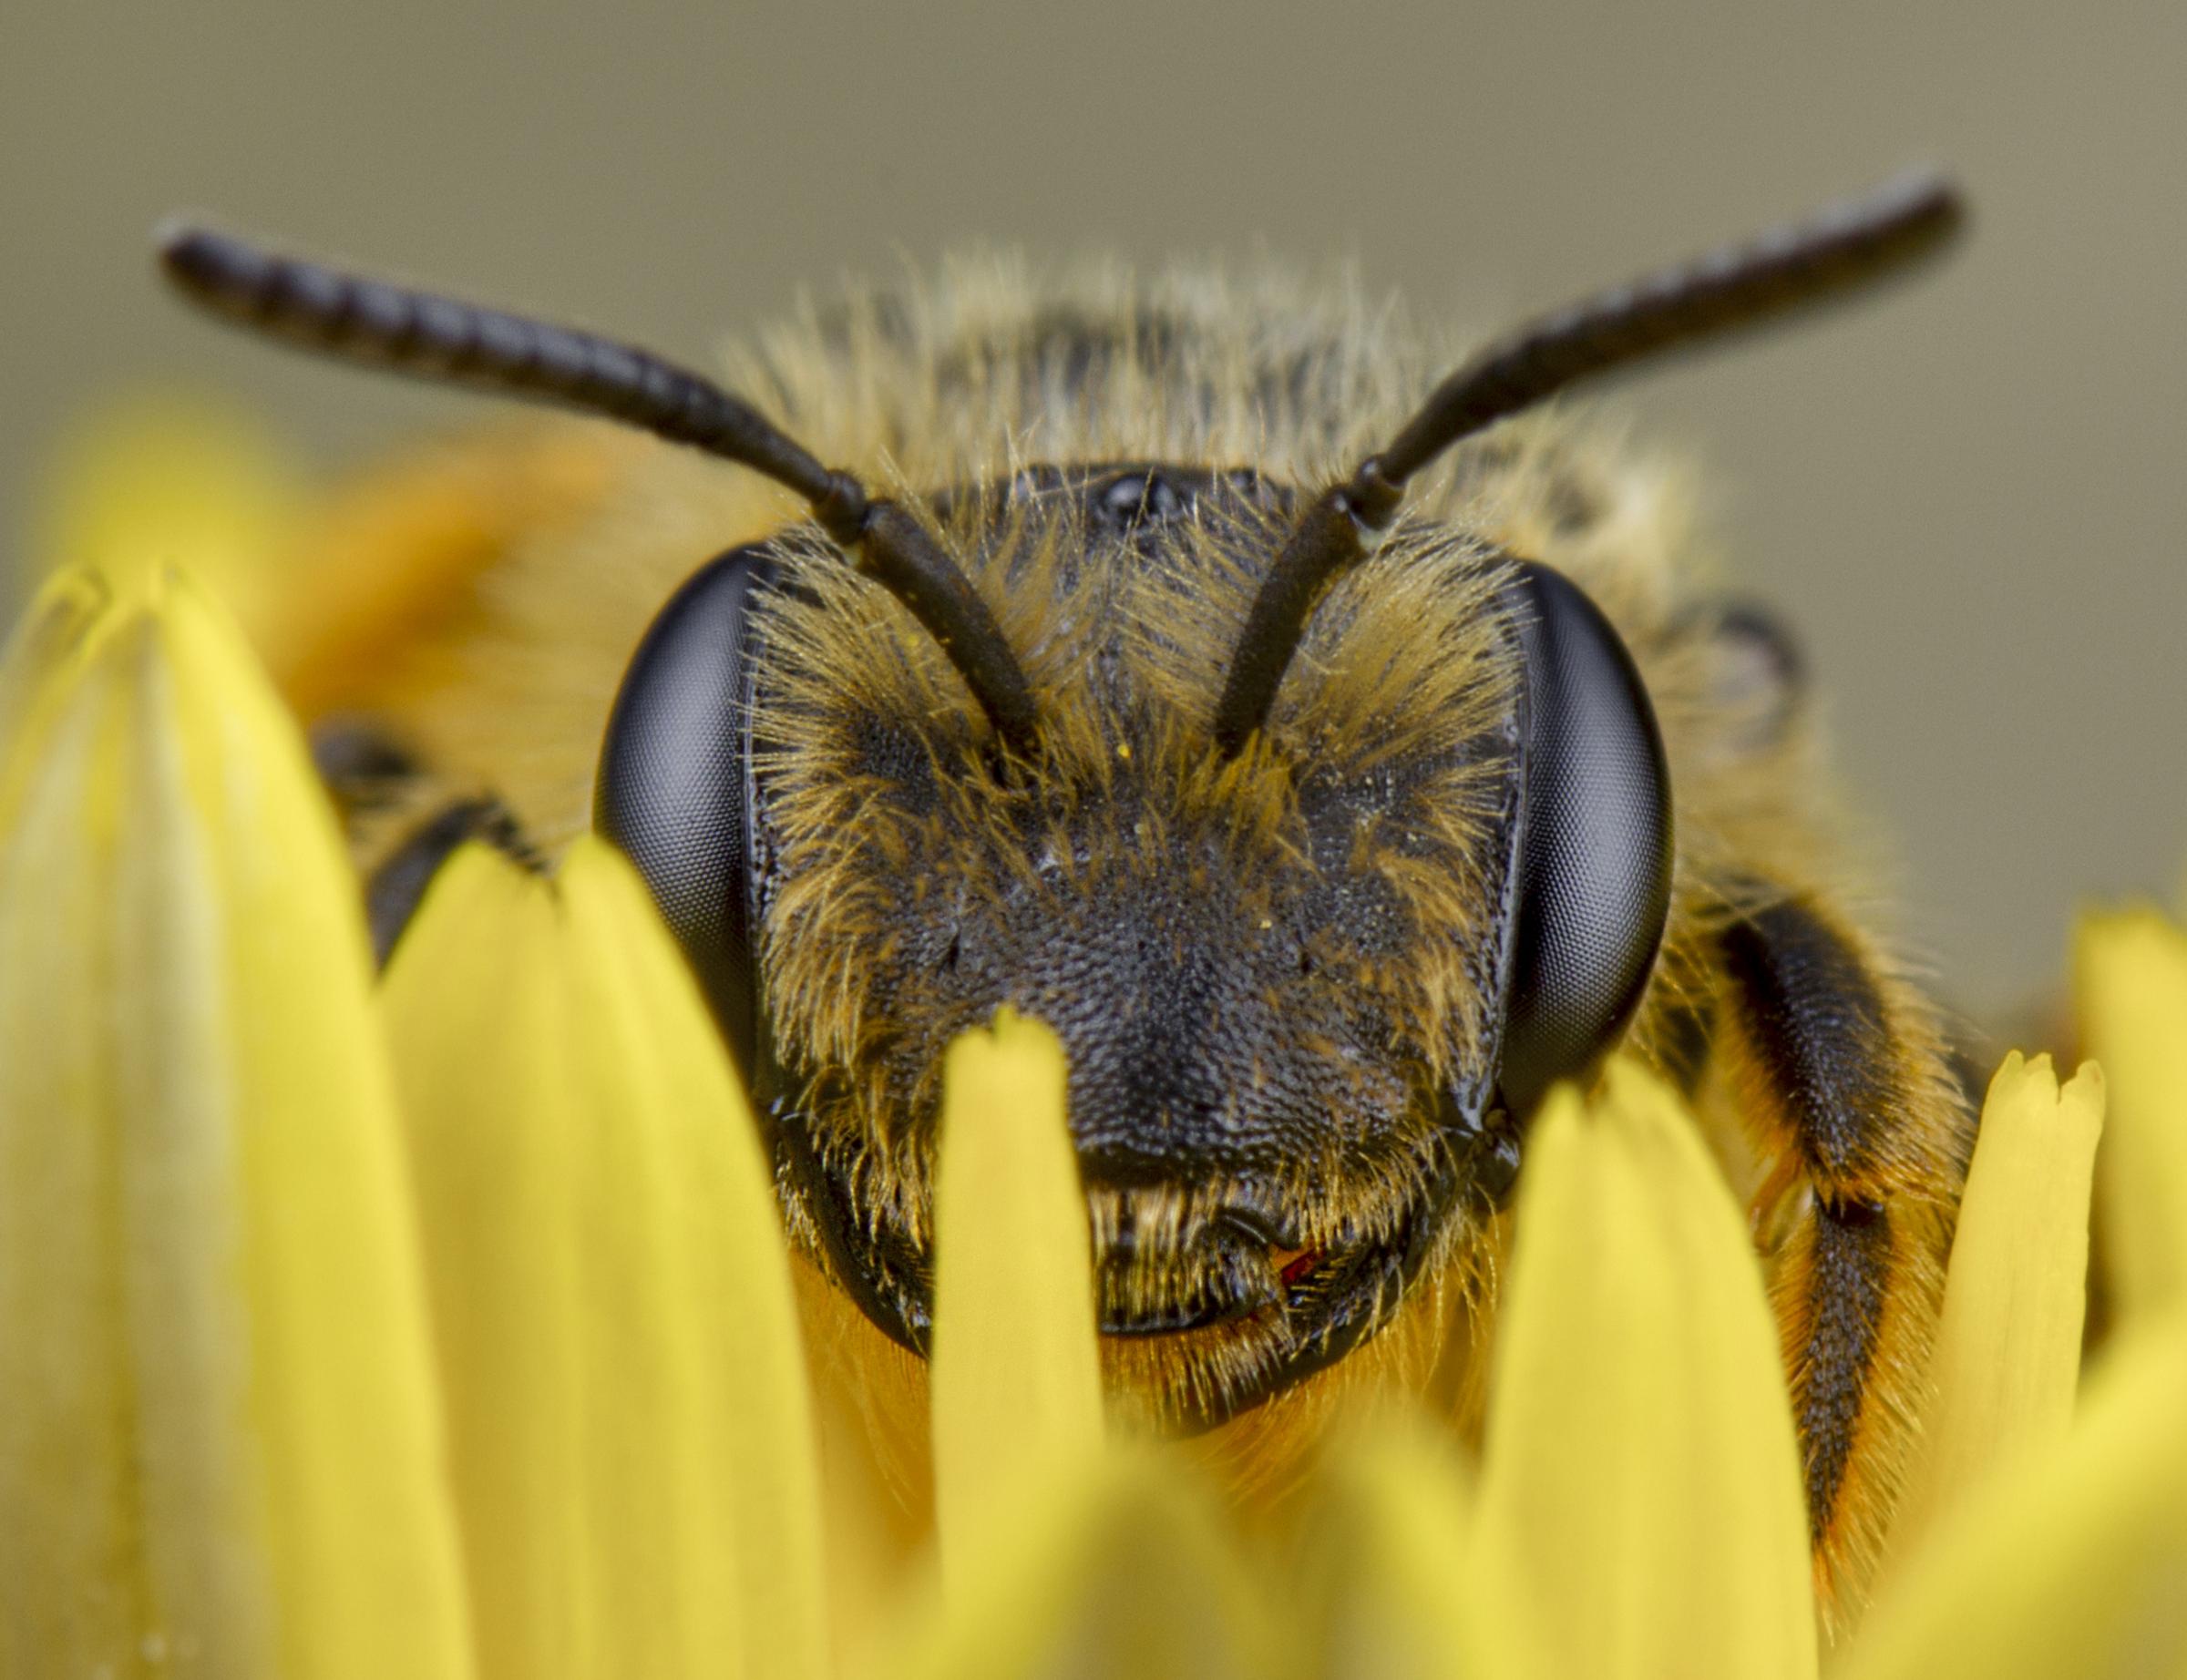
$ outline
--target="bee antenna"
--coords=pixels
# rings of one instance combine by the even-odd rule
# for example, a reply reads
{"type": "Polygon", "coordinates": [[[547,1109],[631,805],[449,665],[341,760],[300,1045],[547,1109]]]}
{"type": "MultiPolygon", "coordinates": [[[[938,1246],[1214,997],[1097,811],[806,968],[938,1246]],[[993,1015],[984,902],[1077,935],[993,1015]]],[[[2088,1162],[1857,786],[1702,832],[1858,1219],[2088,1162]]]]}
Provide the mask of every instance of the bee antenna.
{"type": "Polygon", "coordinates": [[[898,598],[941,646],[1008,746],[1023,755],[1033,751],[1039,722],[1030,686],[1005,637],[968,578],[922,524],[894,501],[873,498],[855,476],[827,468],[747,403],[697,374],[613,340],[277,254],[227,234],[184,223],[161,229],[157,243],[162,270],[179,290],[217,315],[310,349],[416,376],[557,404],[635,426],[756,470],[806,499],[816,520],[861,570],[898,598]]]}
{"type": "Polygon", "coordinates": [[[1964,204],[1952,182],[1925,170],[1792,224],[1546,314],[1491,343],[1443,380],[1391,443],[1316,501],[1296,525],[1253,603],[1226,680],[1213,727],[1220,752],[1234,756],[1266,722],[1283,675],[1325,589],[1368,554],[1372,541],[1396,517],[1407,481],[1454,444],[1586,378],[1662,352],[1710,338],[1843,294],[1906,268],[1942,248],[1965,220],[1964,204]]]}

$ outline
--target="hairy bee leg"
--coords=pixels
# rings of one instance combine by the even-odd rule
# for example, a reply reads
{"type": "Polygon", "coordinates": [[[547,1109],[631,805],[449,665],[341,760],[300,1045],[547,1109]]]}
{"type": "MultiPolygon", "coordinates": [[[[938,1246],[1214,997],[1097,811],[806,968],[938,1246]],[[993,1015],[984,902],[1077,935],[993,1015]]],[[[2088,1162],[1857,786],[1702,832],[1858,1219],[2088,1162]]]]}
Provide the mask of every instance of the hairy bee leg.
{"type": "Polygon", "coordinates": [[[340,715],[322,721],[312,727],[309,743],[313,764],[346,825],[354,829],[359,823],[396,805],[426,776],[423,765],[394,731],[375,718],[340,715]]]}
{"type": "Polygon", "coordinates": [[[529,868],[539,867],[539,859],[508,805],[493,794],[456,795],[411,750],[392,727],[372,715],[340,715],[319,722],[310,732],[312,760],[346,829],[354,859],[364,877],[366,917],[376,967],[384,969],[443,863],[468,840],[483,840],[529,868]]]}
{"type": "Polygon", "coordinates": [[[443,864],[461,845],[475,839],[490,845],[528,867],[539,868],[539,860],[513,814],[498,798],[488,794],[454,800],[443,805],[395,845],[371,872],[364,886],[366,915],[376,966],[384,970],[443,864]]]}
{"type": "Polygon", "coordinates": [[[1853,1586],[1884,1534],[1940,1306],[1945,1265],[1973,1122],[1949,1063],[1935,1010],[1810,897],[1792,895],[1748,912],[1719,934],[1723,1035],[1733,1087],[1754,1140],[1812,1193],[1776,1262],[1773,1288],[1800,1440],[1818,1577],[1828,1595],[1853,1586]]]}

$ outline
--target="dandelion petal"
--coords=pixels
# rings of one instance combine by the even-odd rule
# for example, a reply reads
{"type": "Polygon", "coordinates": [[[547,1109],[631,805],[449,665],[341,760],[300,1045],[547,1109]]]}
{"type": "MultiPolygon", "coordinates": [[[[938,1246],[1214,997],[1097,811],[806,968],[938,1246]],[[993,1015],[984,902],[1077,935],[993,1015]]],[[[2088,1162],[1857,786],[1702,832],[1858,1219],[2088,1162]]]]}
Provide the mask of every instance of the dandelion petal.
{"type": "Polygon", "coordinates": [[[950,1568],[950,1593],[944,1606],[904,1642],[904,1655],[885,1671],[906,1680],[1031,1680],[1034,1675],[1073,1680],[1256,1680],[1297,1672],[1278,1633],[1289,1606],[1257,1594],[1189,1470],[1174,1460],[1118,1451],[1051,1464],[1019,1486],[1018,1521],[976,1532],[950,1568]]]}
{"type": "Polygon", "coordinates": [[[1340,1443],[1322,1473],[1320,1496],[1305,1521],[1309,1670],[1327,1680],[1454,1680],[1487,1671],[1496,1617],[1484,1614],[1468,1577],[1472,1489],[1447,1440],[1432,1438],[1423,1421],[1391,1419],[1340,1443]]]}
{"type": "Polygon", "coordinates": [[[2048,1056],[2028,1062],[2015,1051],[1991,1081],[1956,1227],[1944,1308],[1932,1364],[1935,1398],[1914,1476],[1902,1502],[1892,1545],[1902,1551],[1948,1508],[1966,1500],[1983,1480],[2030,1452],[2047,1450],[2063,1439],[2071,1419],[2081,1348],[2085,1301],[2090,1184],[2104,1109],[2104,1077],[2094,1064],[2085,1065],[2061,1092],[2048,1056]]]}
{"type": "Polygon", "coordinates": [[[2187,937],[2153,910],[2088,917],[2077,943],[2076,993],[2084,1044],[2104,1070],[2110,1101],[2106,1137],[2097,1167],[2098,1225],[2122,1323],[2187,1302],[2187,937]]]}
{"type": "Polygon", "coordinates": [[[459,851],[433,886],[389,971],[385,1002],[408,1116],[482,1675],[528,1680],[569,1676],[816,1676],[823,1672],[817,1462],[781,1229],[754,1123],[688,974],[630,866],[601,843],[581,840],[552,883],[480,846],[459,851]]]}
{"type": "Polygon", "coordinates": [[[0,835],[8,831],[14,784],[39,769],[39,756],[28,750],[42,709],[67,701],[72,690],[62,679],[67,666],[82,653],[112,602],[112,587],[98,574],[71,568],[49,579],[15,628],[0,658],[0,835]]]}
{"type": "Polygon", "coordinates": [[[2028,1461],[2023,1472],[1991,1479],[1974,1500],[1939,1526],[1933,1542],[1887,1589],[1865,1624],[1843,1680],[2040,1680],[2179,1675],[2187,1670],[2187,1321],[2176,1316],[2130,1338],[2094,1378],[2072,1432],[2058,1451],[2028,1461]]]}
{"type": "Polygon", "coordinates": [[[387,1070],[368,995],[366,952],[350,872],[297,739],[227,621],[187,587],[144,578],[101,617],[75,620],[63,657],[36,634],[17,646],[47,661],[42,693],[19,709],[0,802],[0,1672],[117,1675],[163,1661],[231,1676],[453,1676],[467,1670],[460,1579],[431,1397],[429,1348],[387,1070]]]}
{"type": "Polygon", "coordinates": [[[58,571],[105,575],[128,590],[166,571],[185,571],[209,589],[253,632],[262,626],[274,599],[289,581],[273,569],[304,505],[304,488],[294,465],[259,420],[216,401],[176,393],[145,392],[103,408],[65,439],[55,461],[37,522],[35,550],[58,571]]]}
{"type": "Polygon", "coordinates": [[[945,1562],[976,1545],[980,1531],[1022,1503],[1030,1484],[1099,1447],[1102,1423],[1088,1216],[1065,1115],[1065,1067],[1061,1043],[1045,1025],[1004,1012],[992,1029],[966,1034],[948,1050],[944,1069],[944,1108],[935,1202],[937,1256],[931,1382],[937,1520],[945,1562]]]}
{"type": "Polygon", "coordinates": [[[1813,1675],[1817,1660],[1805,1515],[1777,1339],[1746,1228],[1689,1116],[1658,1081],[1621,1063],[1610,1069],[1606,1097],[1588,1109],[1567,1089],[1554,1094],[1535,1122],[1516,1211],[1516,1243],[1499,1325],[1475,1537],[1473,1581],[1510,1647],[1506,1672],[1598,1677],[1671,1675],[1747,1680],[1813,1675]]]}

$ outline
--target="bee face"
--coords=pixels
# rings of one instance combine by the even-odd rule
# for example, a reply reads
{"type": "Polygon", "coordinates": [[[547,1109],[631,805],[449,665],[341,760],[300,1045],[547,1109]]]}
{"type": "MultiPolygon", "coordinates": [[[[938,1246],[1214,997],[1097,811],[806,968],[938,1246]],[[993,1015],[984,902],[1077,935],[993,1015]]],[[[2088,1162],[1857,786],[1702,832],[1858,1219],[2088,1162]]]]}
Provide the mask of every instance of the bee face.
{"type": "MultiPolygon", "coordinates": [[[[1530,808],[1537,839],[1551,833],[1554,801],[1528,795],[1527,763],[1547,763],[1538,635],[1546,620],[1525,569],[1443,527],[1405,525],[1323,607],[1268,728],[1250,753],[1226,756],[1211,734],[1229,647],[1302,497],[1256,472],[1142,464],[1023,471],[1000,486],[952,487],[926,499],[936,538],[996,599],[1040,699],[1038,753],[1002,753],[947,661],[898,603],[841,567],[809,529],[732,553],[700,575],[663,616],[625,683],[601,776],[601,819],[652,876],[774,1122],[790,1196],[868,1314],[908,1346],[925,1344],[939,1064],[947,1043],[1006,1006],[1051,1023],[1069,1052],[1069,1116],[1094,1217],[1102,1328],[1112,1337],[1167,1338],[1156,1410],[1209,1422],[1342,1354],[1391,1314],[1422,1265],[1507,1190],[1517,1150],[1514,1100],[1535,1094],[1506,1090],[1514,987],[1526,993],[1545,958],[1522,901],[1530,808]],[[662,811],[664,765],[686,795],[681,814],[662,811]],[[695,726],[682,696],[718,696],[695,726]]],[[[1658,766],[1650,850],[1612,861],[1642,880],[1614,932],[1625,988],[1581,1022],[1554,1071],[1582,1066],[1623,1020],[1663,923],[1668,817],[1658,766]]]]}

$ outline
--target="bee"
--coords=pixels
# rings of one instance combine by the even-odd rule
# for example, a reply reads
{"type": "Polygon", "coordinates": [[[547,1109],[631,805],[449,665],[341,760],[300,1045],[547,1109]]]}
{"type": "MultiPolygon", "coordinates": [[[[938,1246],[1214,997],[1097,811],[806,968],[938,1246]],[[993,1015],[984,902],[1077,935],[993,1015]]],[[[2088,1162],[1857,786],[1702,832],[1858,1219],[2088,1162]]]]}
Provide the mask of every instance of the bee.
{"type": "MultiPolygon", "coordinates": [[[[687,447],[586,440],[599,482],[559,514],[524,504],[469,561],[457,611],[381,638],[361,692],[381,718],[320,735],[329,781],[378,826],[367,898],[384,958],[447,854],[477,837],[534,859],[590,825],[628,853],[684,951],[762,1116],[791,1237],[875,1327],[915,1353],[929,1337],[932,1175],[942,1048],[1005,1005],[1052,1024],[1068,1050],[1068,1113],[1091,1216],[1104,1360],[1120,1406],[1182,1431],[1237,1419],[1459,1300],[1484,1315],[1531,1113],[1622,1044],[1685,1089],[1752,1204],[1781,1323],[1819,1572],[1831,1580],[1874,1547],[1933,1328],[1972,1124],[1935,1008],[1854,907],[1793,644],[1773,620],[1709,588],[1674,481],[1595,420],[1544,403],[1592,376],[1854,290],[1939,250],[1962,220],[1955,190],[1926,176],[1539,318],[1452,364],[1350,298],[1187,274],[1034,285],[1001,264],[814,312],[740,355],[728,386],[595,335],[347,274],[187,227],[164,239],[167,274],[213,312],[318,351],[571,408],[687,447]]],[[[570,442],[498,442],[500,464],[570,442]]]]}

